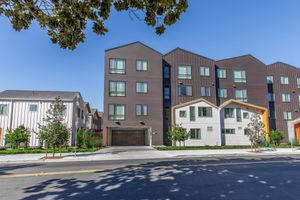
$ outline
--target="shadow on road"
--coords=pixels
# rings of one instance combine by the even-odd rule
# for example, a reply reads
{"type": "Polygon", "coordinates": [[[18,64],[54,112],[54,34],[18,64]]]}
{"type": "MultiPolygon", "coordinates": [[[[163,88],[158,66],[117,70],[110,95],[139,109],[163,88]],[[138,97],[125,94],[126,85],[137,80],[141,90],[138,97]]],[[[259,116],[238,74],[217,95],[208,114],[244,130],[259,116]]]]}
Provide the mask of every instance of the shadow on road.
{"type": "Polygon", "coordinates": [[[14,172],[12,171],[26,168],[41,166],[38,164],[10,164],[12,165],[1,166],[0,164],[0,176],[5,175],[13,174],[14,172]]]}
{"type": "Polygon", "coordinates": [[[300,193],[300,178],[299,174],[300,166],[298,162],[293,162],[295,158],[271,158],[267,159],[259,158],[235,159],[217,159],[205,160],[207,161],[192,159],[188,160],[153,162],[120,168],[106,172],[102,172],[91,174],[82,174],[78,177],[67,178],[54,178],[40,182],[36,185],[24,188],[25,200],[42,199],[53,199],[57,200],[66,199],[109,199],[113,200],[120,199],[124,200],[147,199],[157,200],[176,199],[231,199],[299,199],[300,193]],[[251,162],[257,162],[257,164],[251,164],[251,162]]]}

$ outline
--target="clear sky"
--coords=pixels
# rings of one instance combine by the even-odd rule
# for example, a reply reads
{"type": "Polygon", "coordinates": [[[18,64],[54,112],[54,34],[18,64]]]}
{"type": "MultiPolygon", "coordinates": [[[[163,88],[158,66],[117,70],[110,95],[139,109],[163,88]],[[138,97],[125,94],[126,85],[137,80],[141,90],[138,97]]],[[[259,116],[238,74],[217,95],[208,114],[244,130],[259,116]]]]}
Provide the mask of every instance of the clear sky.
{"type": "Polygon", "coordinates": [[[183,48],[213,59],[221,59],[250,53],[267,64],[280,61],[300,67],[300,0],[189,0],[189,8],[178,23],[167,29],[164,35],[158,37],[152,28],[147,26],[143,21],[131,20],[127,12],[119,13],[113,12],[106,24],[110,31],[103,37],[98,36],[91,31],[90,26],[86,31],[86,40],[84,44],[80,44],[77,49],[73,51],[60,49],[58,45],[52,44],[47,34],[35,24],[28,30],[19,33],[14,31],[6,18],[0,16],[0,91],[8,89],[49,90],[80,91],[86,101],[90,102],[91,106],[103,110],[103,74],[104,50],[113,47],[136,41],[141,41],[163,53],[167,52],[177,47],[183,48]]]}

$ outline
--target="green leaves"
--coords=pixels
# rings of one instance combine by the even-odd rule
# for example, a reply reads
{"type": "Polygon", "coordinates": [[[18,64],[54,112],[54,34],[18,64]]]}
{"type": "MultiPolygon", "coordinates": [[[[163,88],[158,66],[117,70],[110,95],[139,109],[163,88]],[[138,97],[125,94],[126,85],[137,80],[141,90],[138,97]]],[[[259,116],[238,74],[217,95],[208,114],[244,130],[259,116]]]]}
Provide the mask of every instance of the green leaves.
{"type": "Polygon", "coordinates": [[[72,50],[76,48],[79,43],[84,42],[85,38],[84,32],[88,21],[93,22],[93,32],[99,35],[103,35],[108,31],[104,24],[104,23],[109,17],[112,7],[113,6],[118,12],[126,11],[130,11],[138,20],[143,18],[147,25],[155,27],[155,31],[159,36],[165,32],[166,26],[172,25],[178,21],[180,16],[188,7],[187,0],[109,0],[0,0],[0,15],[4,15],[9,18],[13,27],[16,31],[20,31],[23,29],[27,29],[30,27],[32,20],[36,20],[42,29],[46,29],[50,38],[53,43],[60,45],[61,48],[71,49],[72,50]]]}

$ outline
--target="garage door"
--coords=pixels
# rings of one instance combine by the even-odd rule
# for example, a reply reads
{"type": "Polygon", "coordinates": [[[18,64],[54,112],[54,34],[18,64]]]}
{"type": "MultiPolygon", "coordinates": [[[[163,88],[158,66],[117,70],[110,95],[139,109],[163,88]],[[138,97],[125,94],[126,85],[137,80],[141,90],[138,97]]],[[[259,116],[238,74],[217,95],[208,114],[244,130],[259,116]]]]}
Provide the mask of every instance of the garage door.
{"type": "Polygon", "coordinates": [[[144,146],[145,144],[145,130],[113,130],[112,133],[112,146],[144,146]]]}

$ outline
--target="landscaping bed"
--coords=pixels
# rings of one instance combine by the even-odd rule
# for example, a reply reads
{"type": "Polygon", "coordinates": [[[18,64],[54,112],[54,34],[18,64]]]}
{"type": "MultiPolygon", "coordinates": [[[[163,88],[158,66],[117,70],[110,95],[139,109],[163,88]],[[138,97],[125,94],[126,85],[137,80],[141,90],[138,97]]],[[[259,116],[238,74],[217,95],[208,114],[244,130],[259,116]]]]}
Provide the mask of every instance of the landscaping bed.
{"type": "MultiPolygon", "coordinates": [[[[252,146],[239,145],[237,146],[165,146],[155,147],[155,149],[162,151],[180,150],[202,150],[227,149],[250,149],[251,147],[252,146]]],[[[271,145],[270,144],[269,148],[291,148],[291,145],[289,144],[280,144],[279,146],[271,145]]],[[[294,148],[297,148],[299,146],[294,146],[294,148]]],[[[263,148],[265,147],[260,147],[263,148]]]]}
{"type": "MultiPolygon", "coordinates": [[[[0,154],[30,154],[45,153],[45,149],[39,148],[30,148],[26,149],[12,149],[0,150],[0,154]]],[[[76,152],[94,152],[100,149],[98,148],[78,148],[77,147],[76,152]]],[[[62,153],[70,153],[75,152],[75,148],[69,148],[65,149],[62,149],[62,153]]],[[[49,155],[51,153],[53,153],[53,149],[49,149],[48,151],[49,155]]],[[[56,151],[56,153],[61,153],[58,151],[56,151]]]]}

